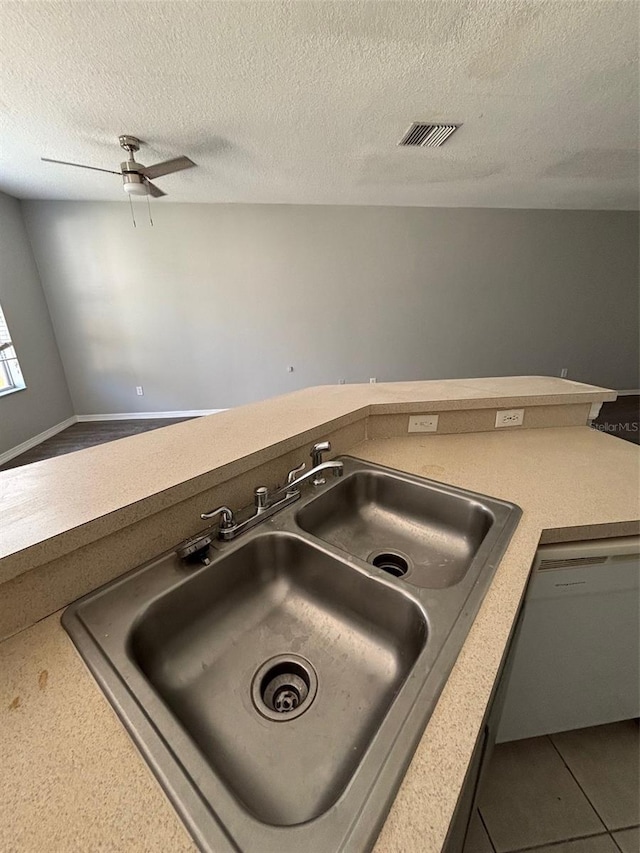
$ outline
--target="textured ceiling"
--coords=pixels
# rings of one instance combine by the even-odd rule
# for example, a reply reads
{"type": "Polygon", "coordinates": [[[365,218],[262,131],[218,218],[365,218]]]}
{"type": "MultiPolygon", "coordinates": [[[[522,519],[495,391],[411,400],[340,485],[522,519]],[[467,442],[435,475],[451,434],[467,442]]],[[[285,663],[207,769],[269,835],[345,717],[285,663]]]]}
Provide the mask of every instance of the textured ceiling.
{"type": "Polygon", "coordinates": [[[185,153],[200,167],[157,180],[171,201],[313,203],[629,209],[638,207],[638,31],[640,4],[634,0],[531,0],[356,2],[194,2],[0,2],[2,146],[0,156],[0,188],[19,197],[126,200],[118,177],[39,162],[40,155],[117,169],[122,158],[116,136],[127,132],[149,142],[138,157],[143,164],[185,153]],[[413,120],[463,122],[464,126],[441,149],[401,149],[396,143],[413,120]]]}

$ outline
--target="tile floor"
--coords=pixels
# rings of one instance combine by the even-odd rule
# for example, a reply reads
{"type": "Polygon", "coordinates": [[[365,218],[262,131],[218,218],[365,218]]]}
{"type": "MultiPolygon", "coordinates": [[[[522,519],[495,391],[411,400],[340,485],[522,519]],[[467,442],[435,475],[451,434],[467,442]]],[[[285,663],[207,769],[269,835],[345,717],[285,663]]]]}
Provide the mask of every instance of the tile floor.
{"type": "Polygon", "coordinates": [[[513,853],[524,850],[539,853],[640,853],[640,729],[637,721],[633,720],[497,745],[479,794],[479,808],[473,817],[464,853],[513,853]]]}

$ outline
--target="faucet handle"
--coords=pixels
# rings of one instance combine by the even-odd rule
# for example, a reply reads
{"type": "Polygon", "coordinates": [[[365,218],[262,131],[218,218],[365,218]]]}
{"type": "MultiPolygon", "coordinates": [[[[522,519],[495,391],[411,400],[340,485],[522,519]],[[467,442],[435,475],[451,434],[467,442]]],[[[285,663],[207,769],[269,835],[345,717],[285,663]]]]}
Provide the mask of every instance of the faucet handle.
{"type": "Polygon", "coordinates": [[[286,481],[288,485],[293,482],[306,468],[306,463],[302,461],[302,463],[288,472],[286,481]]]}
{"type": "Polygon", "coordinates": [[[235,522],[233,512],[233,511],[224,505],[213,510],[201,514],[201,519],[208,520],[220,515],[220,530],[226,530],[234,527],[235,522]]]}
{"type": "MultiPolygon", "coordinates": [[[[293,469],[288,472],[286,482],[288,486],[295,481],[298,477],[304,471],[306,467],[306,463],[302,462],[300,465],[293,469]]],[[[291,497],[300,490],[296,487],[286,490],[286,497],[291,497]]]]}

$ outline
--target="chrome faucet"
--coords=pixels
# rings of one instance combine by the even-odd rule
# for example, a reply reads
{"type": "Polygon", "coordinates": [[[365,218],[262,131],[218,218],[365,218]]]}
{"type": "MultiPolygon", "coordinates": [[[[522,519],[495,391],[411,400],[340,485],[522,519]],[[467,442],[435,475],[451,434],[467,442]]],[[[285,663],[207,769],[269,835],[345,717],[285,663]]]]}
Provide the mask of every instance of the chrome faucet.
{"type": "MultiPolygon", "coordinates": [[[[331,450],[331,443],[327,440],[324,441],[315,443],[312,448],[310,455],[312,459],[312,469],[319,469],[322,464],[322,453],[331,450]]],[[[323,485],[327,482],[321,473],[316,473],[312,481],[313,485],[317,486],[323,485]]]]}
{"type": "Polygon", "coordinates": [[[302,474],[306,467],[306,465],[303,461],[299,466],[295,468],[288,472],[287,479],[286,484],[287,482],[287,496],[291,497],[300,491],[293,485],[297,477],[302,474]]]}
{"type": "Polygon", "coordinates": [[[201,519],[208,520],[220,515],[220,530],[230,529],[235,526],[235,520],[233,511],[229,508],[225,506],[220,507],[215,509],[201,514],[201,519]]]}
{"type": "Polygon", "coordinates": [[[324,471],[332,470],[334,475],[338,477],[342,476],[344,468],[343,463],[337,460],[322,462],[300,476],[292,480],[275,492],[275,496],[284,491],[300,494],[299,486],[310,478],[314,486],[321,485],[327,481],[321,476],[324,471]]]}
{"type": "Polygon", "coordinates": [[[315,465],[308,471],[304,472],[306,467],[304,462],[288,472],[285,485],[277,489],[271,495],[265,486],[257,487],[254,491],[253,513],[242,521],[237,521],[232,510],[225,505],[201,514],[201,519],[208,520],[220,515],[220,521],[217,533],[218,538],[224,541],[229,541],[267,519],[281,509],[299,499],[301,495],[300,486],[310,478],[315,486],[323,485],[326,481],[322,473],[329,470],[333,471],[334,476],[343,476],[343,463],[336,460],[322,462],[322,453],[331,449],[330,442],[324,441],[314,445],[310,454],[315,465]]]}

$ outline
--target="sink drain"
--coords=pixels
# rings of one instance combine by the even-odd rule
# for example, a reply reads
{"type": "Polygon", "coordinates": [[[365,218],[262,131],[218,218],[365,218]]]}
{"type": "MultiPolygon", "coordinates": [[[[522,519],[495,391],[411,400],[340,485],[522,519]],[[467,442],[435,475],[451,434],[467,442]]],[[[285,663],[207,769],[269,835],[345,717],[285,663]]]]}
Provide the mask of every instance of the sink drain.
{"type": "Polygon", "coordinates": [[[378,568],[396,577],[401,577],[408,573],[410,567],[408,559],[399,553],[390,551],[376,552],[369,557],[369,561],[378,568]]]}
{"type": "Polygon", "coordinates": [[[265,662],[256,673],[253,679],[251,690],[253,703],[258,711],[268,719],[276,721],[286,721],[298,717],[308,709],[316,695],[318,682],[316,673],[310,662],[298,655],[280,655],[265,662]]]}
{"type": "Polygon", "coordinates": [[[278,674],[271,678],[264,689],[262,696],[264,704],[271,710],[281,713],[287,713],[298,708],[308,695],[308,683],[294,672],[278,674]]]}

